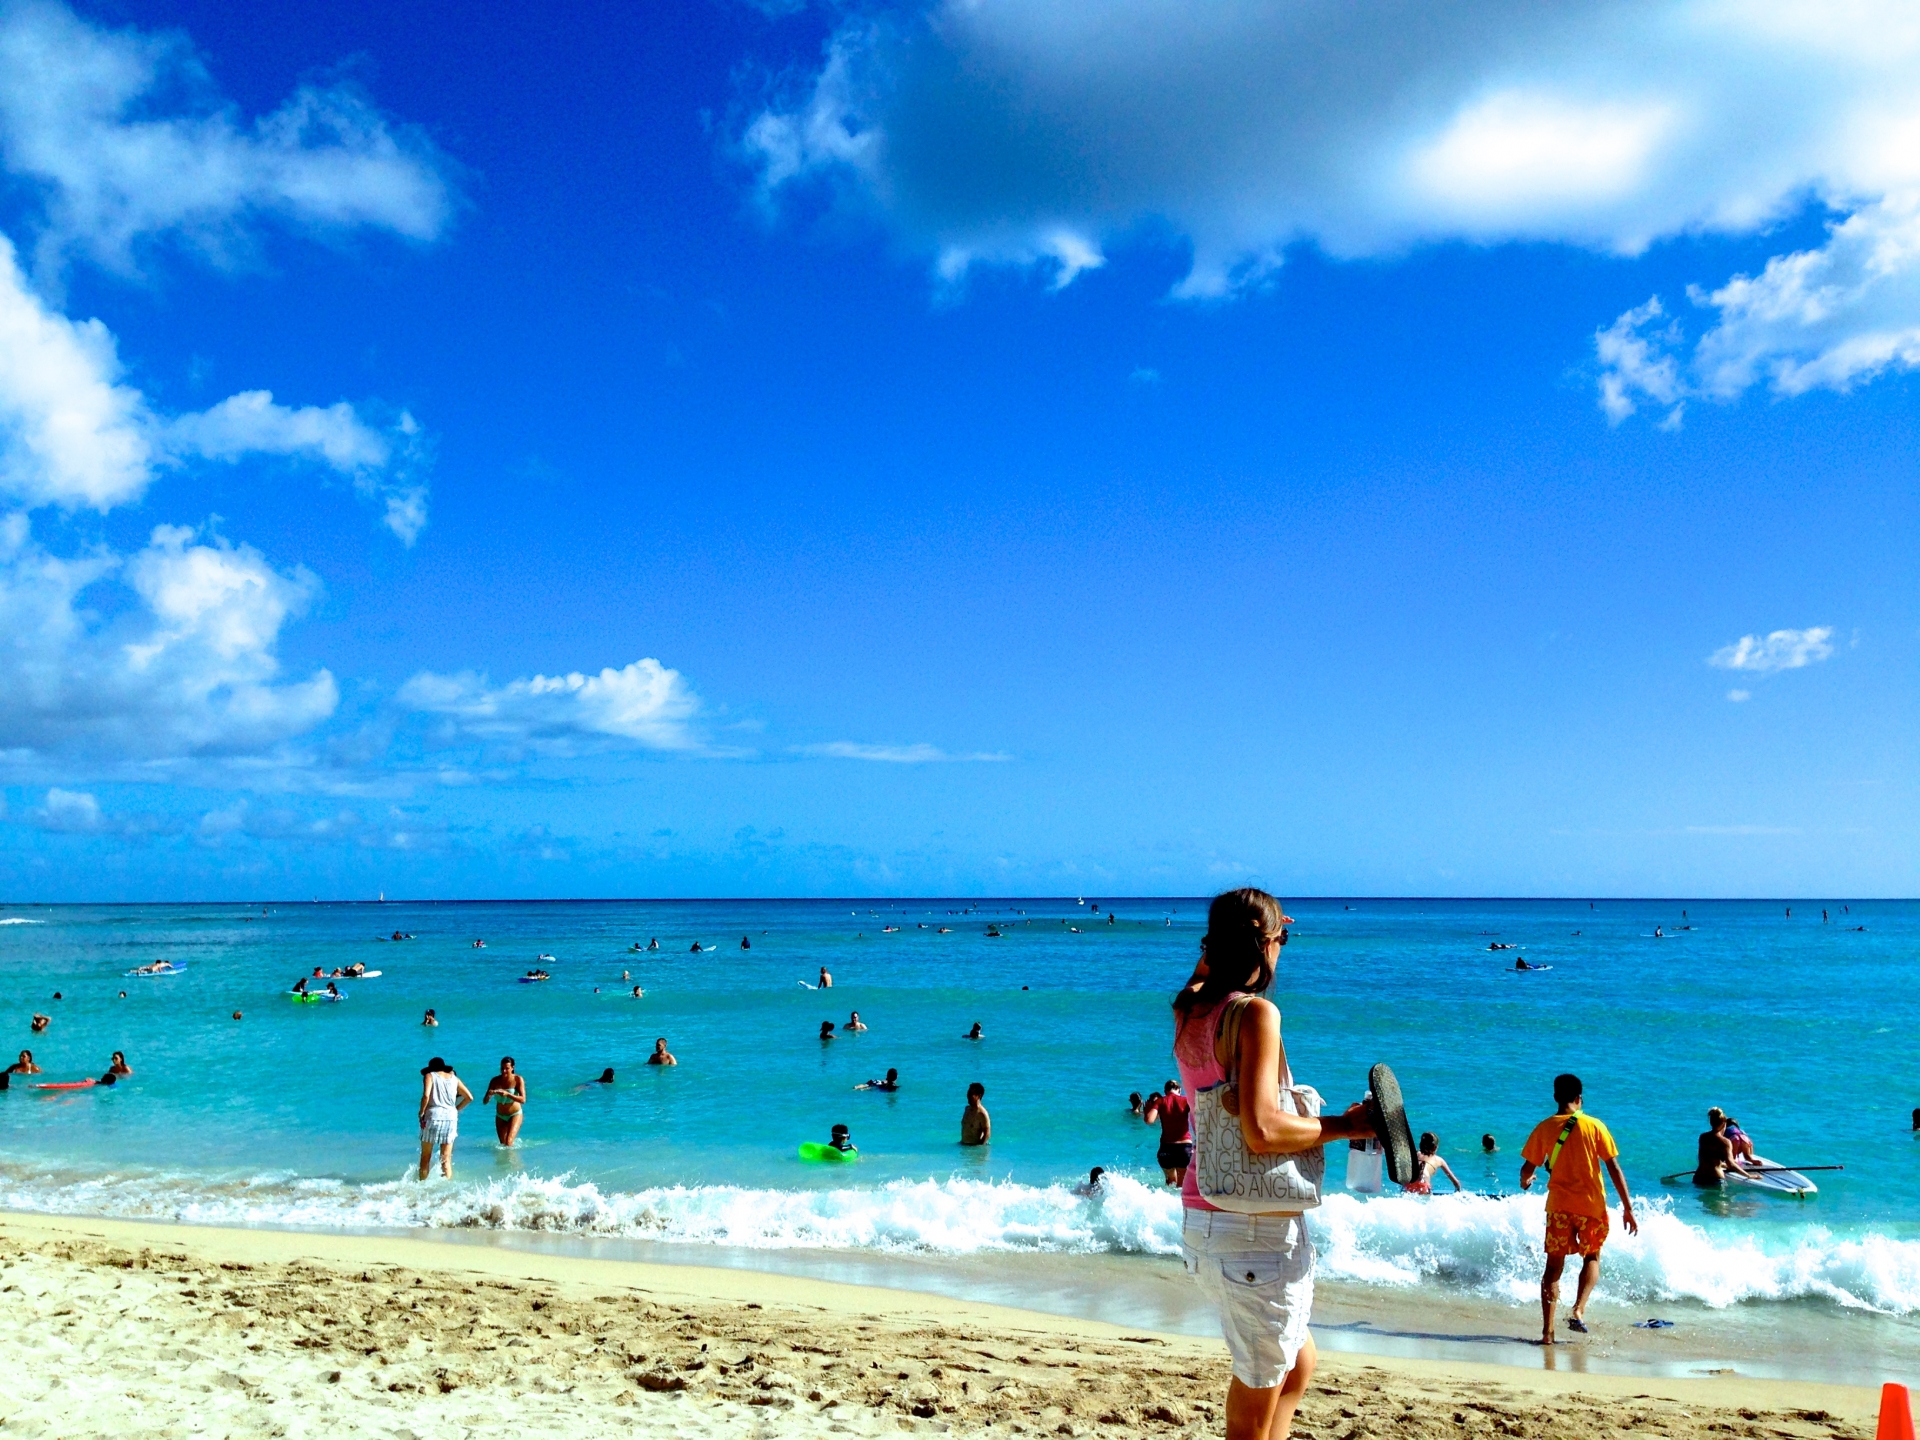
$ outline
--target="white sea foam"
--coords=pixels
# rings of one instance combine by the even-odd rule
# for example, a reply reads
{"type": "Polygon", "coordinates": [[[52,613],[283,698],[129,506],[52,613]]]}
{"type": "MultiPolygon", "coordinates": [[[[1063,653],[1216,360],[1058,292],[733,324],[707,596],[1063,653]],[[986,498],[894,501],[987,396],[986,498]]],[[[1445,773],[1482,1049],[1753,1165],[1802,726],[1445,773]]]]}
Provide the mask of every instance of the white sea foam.
{"type": "Polygon", "coordinates": [[[47,923],[43,920],[20,917],[0,918],[0,926],[17,925],[35,925],[47,923]]]}
{"type": "MultiPolygon", "coordinates": [[[[218,1183],[178,1174],[51,1175],[9,1167],[0,1176],[0,1208],[129,1216],[205,1224],[510,1230],[762,1249],[848,1249],[942,1255],[1030,1252],[1177,1255],[1181,1246],[1179,1202],[1160,1187],[1109,1174],[1103,1198],[1093,1202],[1063,1187],[959,1179],[900,1181],[869,1189],[786,1191],[724,1186],[661,1187],[621,1193],[566,1177],[357,1184],[279,1175],[218,1183]]],[[[1644,1201],[1638,1236],[1627,1236],[1615,1217],[1601,1293],[1616,1300],[1695,1300],[1718,1308],[1739,1302],[1823,1298],[1843,1306],[1900,1314],[1920,1313],[1920,1242],[1873,1232],[1839,1235],[1817,1224],[1796,1224],[1768,1232],[1708,1229],[1673,1214],[1665,1198],[1644,1201]]],[[[1360,1197],[1335,1193],[1311,1220],[1325,1280],[1404,1288],[1437,1281],[1458,1291],[1526,1304],[1537,1294],[1545,1213],[1538,1197],[1360,1197]]]]}

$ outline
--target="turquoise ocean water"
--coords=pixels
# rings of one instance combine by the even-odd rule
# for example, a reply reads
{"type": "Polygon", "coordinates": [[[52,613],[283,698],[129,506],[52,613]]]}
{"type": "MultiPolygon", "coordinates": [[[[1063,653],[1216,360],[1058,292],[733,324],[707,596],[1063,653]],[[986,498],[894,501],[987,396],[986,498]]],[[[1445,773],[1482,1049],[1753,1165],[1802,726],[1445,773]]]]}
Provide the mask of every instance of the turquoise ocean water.
{"type": "MultiPolygon", "coordinates": [[[[0,1024],[58,1081],[99,1074],[121,1048],[137,1073],[114,1090],[0,1094],[0,1207],[228,1223],[492,1229],[762,1250],[850,1250],[939,1257],[1054,1252],[1160,1257],[1178,1252],[1178,1204],[1158,1185],[1153,1133],[1128,1116],[1125,1097],[1170,1075],[1168,996],[1189,973],[1205,918],[1203,900],[1049,900],[0,907],[0,1024]],[[454,1181],[413,1182],[420,1066],[443,1054],[478,1095],[505,1053],[514,1054],[531,1087],[522,1150],[498,1150],[488,1110],[466,1111],[454,1181]],[[298,975],[358,962],[380,970],[337,1005],[295,1005],[283,994],[298,975]],[[966,1084],[985,1083],[995,1139],[985,1152],[956,1146],[966,1084]],[[846,1122],[863,1154],[857,1167],[808,1165],[795,1152],[846,1122]],[[871,1029],[822,1045],[818,1027],[855,1009],[871,1029]],[[1098,1202],[1070,1190],[1097,1163],[1118,1176],[1098,1202]],[[169,979],[126,979],[122,972],[160,958],[188,968],[169,979]],[[902,1073],[897,1095],[853,1090],[891,1065],[902,1073]],[[655,1036],[668,1037],[678,1068],[644,1066],[655,1036]],[[28,1034],[33,1011],[54,1017],[47,1034],[28,1034]],[[578,1088],[610,1065],[615,1084],[578,1088]],[[553,980],[516,983],[537,962],[553,980]],[[808,989],[824,964],[836,988],[808,989]]],[[[1434,1286],[1519,1307],[1535,1294],[1541,1203],[1512,1193],[1524,1134],[1550,1111],[1553,1073],[1578,1071],[1644,1205],[1642,1236],[1610,1245],[1603,1298],[1911,1315],[1920,1310],[1920,1201],[1915,1192],[1920,904],[1864,902],[1788,902],[1288,900],[1297,923],[1275,992],[1295,1073],[1336,1103],[1356,1098],[1375,1059],[1399,1071],[1415,1127],[1436,1130],[1469,1198],[1332,1197],[1315,1218],[1323,1276],[1364,1287],[1434,1286]],[[1688,1167],[1710,1103],[1736,1113],[1767,1156],[1792,1164],[1842,1164],[1812,1201],[1706,1196],[1658,1177],[1688,1167]],[[1481,1132],[1497,1135],[1501,1154],[1481,1157],[1481,1132]],[[1552,970],[1514,974],[1516,955],[1552,970]]]]}

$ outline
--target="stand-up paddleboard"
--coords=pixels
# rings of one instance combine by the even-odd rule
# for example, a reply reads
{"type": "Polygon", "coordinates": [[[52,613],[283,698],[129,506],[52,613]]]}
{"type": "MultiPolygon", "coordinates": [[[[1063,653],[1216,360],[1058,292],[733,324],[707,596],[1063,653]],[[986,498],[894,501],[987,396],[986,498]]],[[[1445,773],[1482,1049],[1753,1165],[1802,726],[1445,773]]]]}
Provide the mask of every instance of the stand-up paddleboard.
{"type": "MultiPolygon", "coordinates": [[[[1754,1168],[1744,1172],[1726,1171],[1723,1187],[1705,1187],[1739,1191],[1743,1193],[1760,1192],[1807,1198],[1818,1195],[1818,1186],[1802,1172],[1775,1165],[1762,1157],[1755,1156],[1754,1168]]],[[[1694,1171],[1683,1171],[1662,1177],[1662,1184],[1692,1183],[1694,1171]]],[[[1822,1165],[1808,1169],[1836,1170],[1845,1169],[1840,1165],[1822,1165]]]]}
{"type": "Polygon", "coordinates": [[[90,1078],[84,1080],[69,1082],[52,1082],[36,1083],[33,1088],[44,1091],[68,1091],[94,1087],[99,1082],[94,1079],[90,1078]]]}
{"type": "Polygon", "coordinates": [[[832,1163],[850,1163],[859,1159],[859,1151],[842,1151],[829,1144],[817,1142],[802,1142],[798,1148],[799,1157],[803,1160],[832,1163]]]}
{"type": "Polygon", "coordinates": [[[550,979],[550,976],[522,976],[517,978],[519,983],[526,984],[539,983],[543,983],[550,979]]]}
{"type": "Polygon", "coordinates": [[[1390,1067],[1383,1063],[1374,1065],[1369,1073],[1369,1111],[1375,1119],[1382,1145],[1388,1177],[1396,1184],[1403,1185],[1411,1182],[1416,1176],[1415,1143],[1406,1116],[1400,1087],[1390,1067]]]}
{"type": "Polygon", "coordinates": [[[1801,1172],[1774,1166],[1772,1162],[1756,1155],[1754,1159],[1755,1171],[1745,1174],[1730,1172],[1725,1176],[1730,1187],[1737,1186],[1743,1190],[1754,1190],[1785,1194],[1803,1198],[1818,1194],[1818,1186],[1801,1172]]]}
{"type": "Polygon", "coordinates": [[[156,969],[138,968],[125,972],[125,976],[132,978],[156,978],[181,974],[189,967],[184,963],[176,965],[166,962],[164,968],[156,969]]]}

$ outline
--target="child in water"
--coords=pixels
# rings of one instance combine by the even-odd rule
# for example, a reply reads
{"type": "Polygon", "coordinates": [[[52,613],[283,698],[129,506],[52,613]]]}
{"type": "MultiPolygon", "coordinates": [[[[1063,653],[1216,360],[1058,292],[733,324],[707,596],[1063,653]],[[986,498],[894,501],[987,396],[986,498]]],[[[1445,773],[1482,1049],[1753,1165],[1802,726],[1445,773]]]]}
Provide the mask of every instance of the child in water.
{"type": "Polygon", "coordinates": [[[1439,1156],[1437,1136],[1432,1132],[1424,1132],[1420,1137],[1414,1178],[1402,1187],[1404,1193],[1426,1195],[1432,1194],[1432,1183],[1436,1174],[1444,1173],[1453,1183],[1457,1193],[1465,1188],[1443,1158],[1439,1156]]]}
{"type": "Polygon", "coordinates": [[[831,1148],[846,1153],[857,1153],[857,1149],[851,1141],[849,1127],[844,1124],[836,1124],[832,1128],[831,1148]]]}

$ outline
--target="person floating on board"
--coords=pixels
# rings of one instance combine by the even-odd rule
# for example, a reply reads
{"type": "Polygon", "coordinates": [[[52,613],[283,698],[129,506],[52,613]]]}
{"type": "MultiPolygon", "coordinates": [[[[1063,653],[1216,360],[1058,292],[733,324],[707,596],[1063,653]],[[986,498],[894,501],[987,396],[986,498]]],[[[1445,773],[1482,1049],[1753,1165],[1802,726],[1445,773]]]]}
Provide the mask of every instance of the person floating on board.
{"type": "Polygon", "coordinates": [[[1697,1138],[1697,1168],[1693,1178],[1693,1184],[1703,1187],[1720,1187],[1728,1171],[1743,1172],[1744,1168],[1739,1153],[1727,1134],[1729,1119],[1720,1108],[1714,1107],[1708,1111],[1709,1129],[1697,1138]]]}
{"type": "Polygon", "coordinates": [[[1575,1302],[1569,1316],[1569,1329],[1587,1334],[1584,1311],[1599,1278],[1601,1251],[1609,1232],[1602,1167],[1610,1175],[1621,1201],[1622,1217],[1628,1233],[1637,1235],[1638,1228],[1628,1187],[1618,1162],[1618,1148],[1604,1123],[1583,1113],[1583,1086],[1577,1075],[1560,1074],[1552,1082],[1557,1113],[1537,1125],[1522,1148],[1521,1189],[1529,1190],[1537,1171],[1544,1168],[1549,1175],[1545,1239],[1546,1263],[1541,1284],[1544,1347],[1555,1344],[1554,1317],[1565,1260],[1572,1254],[1582,1255],[1583,1263],[1575,1302]]]}

